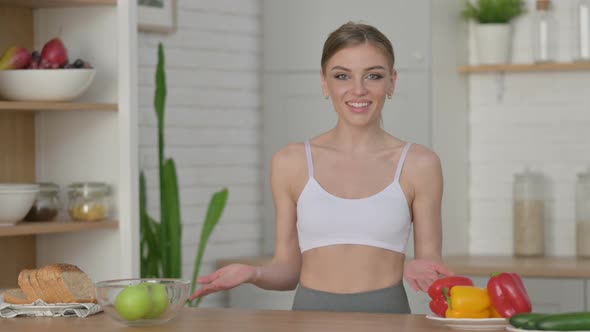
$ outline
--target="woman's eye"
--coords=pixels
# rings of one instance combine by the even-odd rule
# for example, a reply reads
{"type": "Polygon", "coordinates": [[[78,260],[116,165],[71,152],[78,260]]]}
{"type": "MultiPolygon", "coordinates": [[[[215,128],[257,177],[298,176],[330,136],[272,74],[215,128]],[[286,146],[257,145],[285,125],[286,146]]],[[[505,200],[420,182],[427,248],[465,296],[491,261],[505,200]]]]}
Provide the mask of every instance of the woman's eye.
{"type": "Polygon", "coordinates": [[[379,74],[368,74],[367,77],[367,79],[372,80],[377,80],[383,78],[383,76],[379,74]]]}
{"type": "Polygon", "coordinates": [[[336,79],[340,80],[344,80],[348,79],[348,75],[346,74],[338,74],[334,76],[336,79]]]}

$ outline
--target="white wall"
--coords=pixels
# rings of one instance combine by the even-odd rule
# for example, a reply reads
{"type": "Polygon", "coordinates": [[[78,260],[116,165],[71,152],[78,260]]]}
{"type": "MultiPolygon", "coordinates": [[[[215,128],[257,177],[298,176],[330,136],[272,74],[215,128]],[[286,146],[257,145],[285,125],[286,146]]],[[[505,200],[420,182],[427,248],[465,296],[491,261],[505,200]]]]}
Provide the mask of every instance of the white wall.
{"type": "MultiPolygon", "coordinates": [[[[502,100],[496,99],[498,75],[494,74],[473,74],[469,75],[470,131],[470,254],[513,254],[512,231],[512,188],[513,174],[522,172],[527,165],[533,169],[544,173],[547,179],[546,226],[546,255],[575,255],[575,228],[574,195],[576,174],[590,167],[590,136],[587,132],[590,125],[590,71],[568,72],[508,73],[504,75],[504,95],[502,100]]],[[[574,0],[553,1],[559,28],[559,61],[571,62],[573,31],[571,13],[574,0]]],[[[530,63],[532,59],[530,31],[534,2],[528,0],[528,14],[515,21],[513,63],[530,63]]],[[[472,61],[476,61],[476,52],[471,52],[472,61]]]]}
{"type": "MultiPolygon", "coordinates": [[[[159,220],[159,205],[157,167],[157,130],[153,103],[155,65],[157,61],[157,42],[162,41],[165,47],[168,90],[166,114],[166,155],[175,159],[178,167],[183,228],[183,276],[191,279],[202,223],[211,194],[225,186],[229,187],[229,201],[225,212],[209,243],[201,273],[213,272],[215,259],[255,255],[260,252],[261,178],[260,136],[261,118],[260,85],[259,70],[261,59],[261,6],[259,0],[178,0],[178,31],[168,35],[141,32],[139,38],[140,168],[146,172],[148,185],[148,208],[153,217],[159,220]]],[[[207,296],[201,306],[221,306],[224,294],[207,296]]]]}

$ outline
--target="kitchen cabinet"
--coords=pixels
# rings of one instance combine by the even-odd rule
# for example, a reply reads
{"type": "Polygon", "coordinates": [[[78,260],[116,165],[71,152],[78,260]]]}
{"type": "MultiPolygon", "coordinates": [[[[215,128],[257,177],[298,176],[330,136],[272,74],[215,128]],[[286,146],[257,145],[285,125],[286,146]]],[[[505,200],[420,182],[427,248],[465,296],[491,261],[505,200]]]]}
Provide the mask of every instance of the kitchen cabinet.
{"type": "MultiPolygon", "coordinates": [[[[0,101],[0,182],[56,182],[63,189],[72,182],[87,181],[107,182],[112,186],[114,212],[111,220],[92,223],[73,222],[63,213],[54,222],[22,223],[0,229],[0,251],[17,253],[1,255],[0,288],[16,287],[18,271],[59,261],[78,265],[95,280],[133,276],[139,274],[137,184],[137,124],[136,41],[137,37],[136,16],[136,4],[132,1],[100,0],[0,0],[0,50],[16,45],[38,50],[51,38],[58,36],[64,41],[70,60],[81,58],[90,62],[98,72],[88,91],[76,101],[55,103],[0,101]]],[[[66,199],[62,194],[62,205],[66,199]]]]}
{"type": "Polygon", "coordinates": [[[449,232],[445,232],[445,251],[449,253],[463,253],[468,251],[468,232],[464,225],[468,224],[467,159],[467,92],[465,79],[456,72],[456,63],[467,61],[467,25],[456,17],[462,8],[460,2],[427,0],[413,1],[372,0],[370,10],[361,2],[349,0],[307,0],[303,1],[274,0],[263,2],[263,50],[265,57],[263,69],[263,176],[264,180],[263,205],[263,252],[269,254],[274,251],[274,209],[270,187],[270,163],[273,153],[289,143],[303,141],[328,130],[336,124],[336,118],[330,102],[322,97],[320,78],[320,59],[324,40],[330,32],[349,20],[365,22],[374,25],[391,39],[396,56],[397,82],[393,99],[386,101],[383,113],[384,128],[402,139],[426,145],[436,151],[442,161],[445,184],[445,195],[443,203],[443,219],[449,232]]]}

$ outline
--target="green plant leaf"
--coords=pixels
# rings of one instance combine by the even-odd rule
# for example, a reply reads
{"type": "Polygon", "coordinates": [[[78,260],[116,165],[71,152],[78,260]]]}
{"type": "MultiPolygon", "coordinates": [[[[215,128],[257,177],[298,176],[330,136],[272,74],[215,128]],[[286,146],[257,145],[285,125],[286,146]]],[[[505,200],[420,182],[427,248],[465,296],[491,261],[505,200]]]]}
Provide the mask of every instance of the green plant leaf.
{"type": "Polygon", "coordinates": [[[167,91],[166,89],[165,66],[165,58],[163,45],[159,42],[158,47],[158,60],[156,70],[155,81],[156,87],[154,101],[154,108],[156,113],[158,128],[158,162],[160,197],[160,216],[161,230],[157,235],[159,239],[160,249],[161,264],[163,276],[167,276],[172,269],[170,265],[171,263],[169,244],[169,229],[168,224],[169,218],[167,214],[168,212],[165,195],[164,166],[164,126],[165,104],[167,91]]]}
{"type": "Polygon", "coordinates": [[[145,174],[141,171],[140,176],[140,201],[139,199],[140,210],[140,274],[142,278],[153,277],[161,277],[161,266],[159,242],[158,239],[159,225],[147,212],[146,203],[147,199],[145,174]]]}
{"type": "Polygon", "coordinates": [[[155,82],[156,80],[156,89],[154,99],[154,104],[157,117],[158,127],[164,128],[164,120],[165,106],[167,91],[166,81],[165,66],[165,56],[163,47],[162,43],[158,43],[158,60],[157,64],[155,82]]]}
{"type": "Polygon", "coordinates": [[[146,233],[150,232],[148,222],[146,219],[147,214],[146,211],[146,193],[145,176],[142,170],[140,173],[140,180],[139,199],[140,221],[140,276],[143,278],[150,274],[149,267],[150,263],[152,260],[150,256],[152,254],[150,246],[147,237],[146,233]]]}
{"type": "Polygon", "coordinates": [[[525,4],[523,0],[478,0],[474,3],[468,0],[464,0],[465,7],[462,13],[463,17],[474,20],[482,24],[493,23],[509,23],[511,20],[525,12],[525,4]]]}
{"type": "Polygon", "coordinates": [[[158,278],[162,277],[161,261],[160,256],[160,250],[158,238],[159,224],[153,218],[146,214],[141,221],[146,224],[143,226],[144,232],[144,237],[146,240],[142,246],[142,250],[145,254],[146,261],[142,267],[141,277],[146,278],[158,278]]]}
{"type": "Polygon", "coordinates": [[[167,229],[167,248],[168,252],[167,259],[169,259],[167,266],[166,277],[171,278],[182,278],[181,270],[182,266],[181,237],[182,230],[181,227],[180,204],[177,177],[175,163],[173,159],[167,159],[164,164],[163,178],[164,188],[161,194],[164,199],[164,205],[160,208],[165,209],[167,218],[165,226],[167,229]]]}
{"type": "MultiPolygon", "coordinates": [[[[209,238],[218,223],[218,222],[222,215],[226,205],[228,197],[228,189],[225,188],[213,194],[209,203],[205,220],[202,227],[198,250],[194,266],[191,290],[191,294],[195,291],[196,285],[196,279],[197,279],[202,261],[209,238]]],[[[189,304],[191,306],[198,306],[202,298],[199,298],[189,304]]]]}

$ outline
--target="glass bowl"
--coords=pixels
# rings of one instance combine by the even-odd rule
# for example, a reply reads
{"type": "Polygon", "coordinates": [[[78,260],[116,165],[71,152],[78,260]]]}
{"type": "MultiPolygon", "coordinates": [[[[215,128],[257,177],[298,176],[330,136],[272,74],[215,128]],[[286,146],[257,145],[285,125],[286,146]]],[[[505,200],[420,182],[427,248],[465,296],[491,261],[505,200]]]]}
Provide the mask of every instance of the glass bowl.
{"type": "Polygon", "coordinates": [[[102,281],[95,283],[97,299],[106,314],[113,320],[131,326],[144,326],[164,323],[176,317],[186,304],[190,291],[190,281],[178,279],[137,279],[123,279],[102,281]]]}

